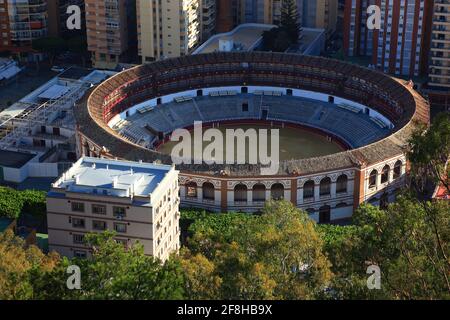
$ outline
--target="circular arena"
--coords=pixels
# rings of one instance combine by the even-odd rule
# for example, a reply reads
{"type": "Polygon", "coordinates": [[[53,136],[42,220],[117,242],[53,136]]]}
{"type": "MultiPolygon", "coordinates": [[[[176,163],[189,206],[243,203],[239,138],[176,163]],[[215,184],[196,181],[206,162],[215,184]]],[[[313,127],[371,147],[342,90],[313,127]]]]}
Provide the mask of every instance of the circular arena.
{"type": "Polygon", "coordinates": [[[216,53],[181,57],[139,66],[117,74],[95,88],[76,106],[78,151],[85,156],[115,158],[137,161],[172,163],[168,139],[174,130],[182,128],[192,129],[195,121],[202,121],[205,127],[224,128],[278,128],[283,141],[277,174],[261,175],[261,164],[183,164],[176,167],[180,170],[180,194],[182,206],[203,208],[214,211],[259,211],[268,199],[286,199],[308,212],[312,218],[321,223],[333,222],[349,218],[361,202],[383,205],[395,199],[396,192],[404,185],[407,167],[405,152],[408,140],[417,123],[429,123],[429,104],[414,90],[411,82],[396,79],[376,71],[325,58],[285,54],[256,52],[252,53],[216,53]]]}

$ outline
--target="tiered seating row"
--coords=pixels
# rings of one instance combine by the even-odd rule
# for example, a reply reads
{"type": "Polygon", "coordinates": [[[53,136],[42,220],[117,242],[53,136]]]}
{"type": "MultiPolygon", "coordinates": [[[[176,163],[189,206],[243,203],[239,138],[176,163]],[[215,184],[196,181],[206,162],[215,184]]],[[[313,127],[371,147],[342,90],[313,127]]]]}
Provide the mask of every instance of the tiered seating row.
{"type": "MultiPolygon", "coordinates": [[[[381,125],[381,119],[376,120],[361,112],[356,113],[353,109],[342,108],[330,103],[303,98],[287,96],[278,97],[272,96],[256,96],[248,93],[236,96],[224,96],[219,99],[212,99],[208,97],[196,97],[189,103],[181,103],[173,102],[157,106],[154,112],[150,113],[133,115],[127,119],[130,123],[139,128],[148,126],[157,131],[167,134],[178,128],[191,127],[195,121],[203,121],[207,122],[228,120],[261,119],[261,108],[268,111],[268,120],[282,121],[296,123],[314,127],[338,135],[354,147],[359,147],[383,137],[389,133],[389,129],[381,125]],[[247,107],[243,108],[244,103],[247,107]]],[[[133,134],[125,132],[139,142],[144,139],[142,132],[133,134]]]]}

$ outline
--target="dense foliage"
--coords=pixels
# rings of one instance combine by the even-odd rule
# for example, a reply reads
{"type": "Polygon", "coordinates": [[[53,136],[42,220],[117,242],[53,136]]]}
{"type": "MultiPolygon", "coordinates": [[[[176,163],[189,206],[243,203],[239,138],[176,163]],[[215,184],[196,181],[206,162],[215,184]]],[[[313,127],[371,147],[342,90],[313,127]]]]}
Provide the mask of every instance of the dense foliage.
{"type": "Polygon", "coordinates": [[[35,247],[25,248],[23,241],[7,233],[0,235],[0,284],[3,288],[0,293],[1,299],[319,299],[425,299],[450,298],[450,289],[448,285],[450,244],[449,204],[445,202],[420,202],[405,196],[384,210],[365,204],[356,212],[353,226],[317,225],[304,213],[287,202],[271,202],[267,204],[262,215],[224,214],[183,212],[183,220],[197,218],[189,227],[190,235],[184,248],[164,264],[144,254],[143,249],[139,244],[127,250],[113,240],[113,233],[90,235],[86,240],[94,249],[92,259],[62,259],[54,254],[44,255],[35,247]],[[69,265],[79,265],[83,281],[81,290],[68,290],[66,286],[68,275],[66,271],[69,265]],[[371,264],[381,268],[381,290],[368,290],[366,269],[371,264]]]}
{"type": "Polygon", "coordinates": [[[23,191],[18,191],[14,189],[0,186],[0,217],[14,218],[15,219],[19,218],[21,214],[29,214],[35,217],[41,218],[46,216],[46,193],[42,191],[29,190],[23,191]]]}
{"type": "Polygon", "coordinates": [[[156,300],[179,299],[184,297],[183,280],[181,269],[176,260],[171,260],[163,264],[151,257],[145,255],[142,245],[138,244],[127,250],[113,239],[114,233],[106,232],[102,234],[89,235],[86,240],[87,244],[94,248],[91,260],[75,258],[71,261],[64,259],[52,273],[47,275],[37,283],[36,291],[41,299],[85,299],[118,300],[136,300],[149,299],[156,300]],[[81,268],[81,290],[68,290],[65,286],[68,277],[66,270],[69,265],[75,265],[81,268]]]}
{"type": "Polygon", "coordinates": [[[12,231],[8,231],[0,234],[0,300],[17,299],[31,299],[36,298],[35,291],[36,281],[36,277],[40,277],[52,271],[55,267],[59,260],[58,255],[54,254],[44,255],[37,247],[33,246],[26,248],[23,240],[13,235],[12,231]]]}
{"type": "Polygon", "coordinates": [[[299,21],[300,21],[296,0],[284,0],[281,9],[281,17],[279,26],[263,33],[263,48],[265,51],[284,52],[292,46],[298,44],[302,30],[299,21]]]}
{"type": "Polygon", "coordinates": [[[333,265],[333,271],[336,275],[333,286],[339,298],[353,299],[351,298],[366,299],[376,298],[383,299],[450,299],[450,288],[448,278],[450,274],[450,262],[449,258],[450,250],[450,205],[446,202],[420,202],[406,195],[399,198],[397,202],[391,205],[385,210],[369,205],[362,205],[355,214],[353,230],[342,237],[328,249],[330,253],[329,257],[333,265]],[[370,265],[379,266],[381,273],[381,290],[368,290],[366,268],[370,265]]]}
{"type": "Polygon", "coordinates": [[[50,59],[50,63],[53,64],[53,63],[55,56],[65,51],[67,47],[67,44],[65,40],[61,38],[57,37],[43,37],[45,38],[41,38],[33,40],[32,45],[33,49],[40,52],[44,53],[48,55],[50,59]]]}
{"type": "Polygon", "coordinates": [[[0,217],[4,217],[16,219],[20,216],[23,206],[23,202],[22,198],[17,196],[19,194],[13,189],[4,187],[0,187],[0,217]]]}
{"type": "Polygon", "coordinates": [[[442,113],[437,115],[429,129],[423,128],[419,128],[412,136],[410,142],[410,149],[408,156],[411,163],[411,175],[413,178],[413,185],[419,193],[427,193],[426,187],[430,185],[433,186],[437,183],[442,184],[450,193],[450,166],[447,165],[450,153],[450,113],[442,113]]]}
{"type": "Polygon", "coordinates": [[[40,52],[47,54],[49,58],[51,64],[53,64],[55,57],[60,54],[66,51],[81,55],[84,65],[85,59],[88,53],[86,36],[74,36],[73,38],[66,39],[59,37],[46,37],[40,38],[33,40],[32,45],[33,49],[40,52]]]}
{"type": "Polygon", "coordinates": [[[202,283],[196,276],[205,276],[205,272],[193,272],[189,266],[201,261],[205,269],[209,271],[208,276],[216,285],[215,289],[208,285],[203,286],[196,290],[190,290],[190,298],[197,299],[208,295],[203,290],[214,291],[214,297],[224,299],[311,299],[324,290],[331,279],[330,265],[322,250],[322,241],[315,228],[315,223],[309,219],[305,213],[294,207],[290,202],[267,202],[262,215],[258,216],[251,216],[239,214],[226,214],[207,218],[192,224],[190,230],[195,230],[193,235],[188,242],[188,249],[181,255],[181,259],[189,261],[187,275],[194,275],[188,278],[188,283],[202,283]]]}

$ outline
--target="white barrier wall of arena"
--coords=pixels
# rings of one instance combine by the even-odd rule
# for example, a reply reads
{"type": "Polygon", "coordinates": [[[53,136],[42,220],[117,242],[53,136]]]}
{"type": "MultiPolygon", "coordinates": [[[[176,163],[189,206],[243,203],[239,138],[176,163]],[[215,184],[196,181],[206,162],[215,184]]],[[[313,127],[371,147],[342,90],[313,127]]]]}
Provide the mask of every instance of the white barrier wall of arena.
{"type": "MultiPolygon", "coordinates": [[[[157,105],[157,101],[160,97],[162,104],[173,102],[174,98],[185,97],[197,97],[197,90],[202,90],[203,95],[208,95],[212,92],[223,91],[234,91],[241,92],[242,87],[248,87],[248,93],[254,93],[258,91],[269,91],[282,92],[284,96],[287,95],[287,90],[292,90],[292,96],[299,97],[324,102],[328,102],[330,95],[306,90],[284,88],[265,86],[226,86],[224,87],[216,87],[192,90],[185,91],[172,94],[151,99],[136,105],[119,114],[112,118],[108,124],[108,126],[112,128],[121,120],[123,120],[132,115],[136,114],[137,110],[141,108],[150,106],[155,108],[157,105]]],[[[383,121],[387,125],[391,127],[393,126],[391,121],[378,112],[369,107],[356,102],[335,96],[333,96],[335,100],[334,102],[336,105],[345,104],[355,107],[363,111],[368,108],[370,117],[376,117],[383,121]]]]}

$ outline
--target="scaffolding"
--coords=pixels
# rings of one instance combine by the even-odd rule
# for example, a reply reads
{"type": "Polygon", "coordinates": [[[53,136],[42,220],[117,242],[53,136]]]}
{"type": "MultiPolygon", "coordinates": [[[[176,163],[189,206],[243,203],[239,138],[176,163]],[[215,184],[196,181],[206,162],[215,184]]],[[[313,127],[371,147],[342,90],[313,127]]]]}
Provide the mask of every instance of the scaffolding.
{"type": "MultiPolygon", "coordinates": [[[[22,138],[31,134],[37,125],[48,125],[57,119],[60,112],[65,111],[69,114],[73,114],[73,107],[78,100],[82,98],[85,93],[92,85],[90,82],[76,81],[69,85],[69,91],[58,99],[50,100],[41,104],[35,103],[29,103],[17,102],[25,106],[24,111],[18,115],[9,117],[3,117],[0,121],[0,131],[5,134],[2,138],[0,135],[0,149],[20,148],[20,143],[22,138]]],[[[62,127],[67,126],[74,130],[74,123],[70,121],[64,121],[62,120],[57,123],[62,127]]]]}

